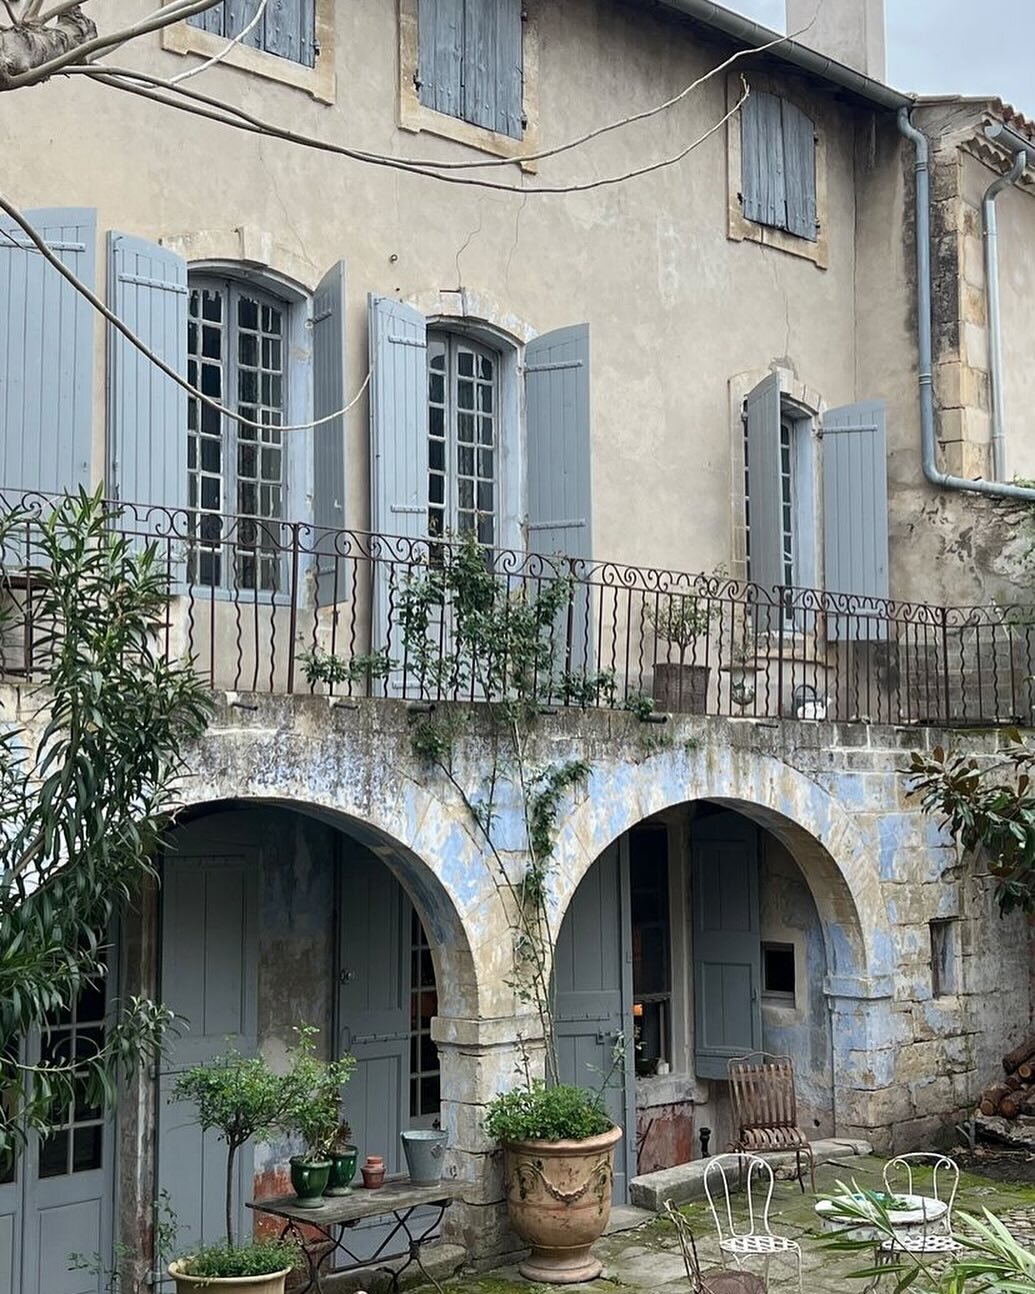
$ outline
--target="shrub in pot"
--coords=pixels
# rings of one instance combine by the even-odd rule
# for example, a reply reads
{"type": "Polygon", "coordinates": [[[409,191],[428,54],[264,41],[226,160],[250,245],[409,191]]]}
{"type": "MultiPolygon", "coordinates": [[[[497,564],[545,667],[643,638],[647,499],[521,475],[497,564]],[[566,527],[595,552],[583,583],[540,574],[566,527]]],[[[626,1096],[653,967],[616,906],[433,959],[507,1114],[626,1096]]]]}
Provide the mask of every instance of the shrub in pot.
{"type": "Polygon", "coordinates": [[[289,1075],[292,1086],[292,1108],[287,1112],[283,1125],[284,1131],[300,1133],[306,1144],[305,1152],[290,1158],[291,1181],[301,1207],[319,1207],[334,1167],[333,1148],[340,1138],[343,1126],[342,1113],[342,1089],[349,1080],[355,1065],[355,1058],[348,1054],[337,1060],[323,1061],[315,1056],[315,1030],[304,1028],[300,1032],[289,1075]]]}
{"type": "Polygon", "coordinates": [[[709,599],[692,593],[667,592],[645,608],[645,619],[653,628],[656,640],[670,643],[668,659],[654,659],[654,698],[659,709],[682,713],[704,713],[707,707],[710,666],[696,662],[695,642],[699,636],[706,633],[719,612],[719,605],[713,605],[709,599]]]}
{"type": "Polygon", "coordinates": [[[232,1047],[223,1054],[180,1075],[174,1087],[173,1100],[189,1100],[196,1105],[202,1130],[215,1130],[227,1146],[225,1209],[226,1242],[201,1247],[172,1263],[168,1270],[176,1283],[178,1294],[185,1294],[233,1280],[232,1288],[254,1294],[283,1294],[285,1280],[299,1255],[297,1246],[281,1242],[251,1240],[238,1243],[234,1234],[234,1167],[239,1150],[252,1138],[267,1136],[283,1128],[285,1120],[295,1108],[296,1094],[286,1075],[276,1074],[262,1056],[246,1057],[232,1047]]]}
{"type": "Polygon", "coordinates": [[[595,1092],[565,1084],[548,1085],[534,1079],[526,1085],[495,1097],[487,1109],[485,1132],[501,1143],[504,1153],[505,1190],[511,1223],[518,1235],[530,1245],[533,1253],[518,1268],[530,1280],[564,1284],[593,1280],[600,1274],[601,1264],[589,1251],[606,1226],[612,1204],[614,1150],[623,1133],[604,1110],[603,1089],[595,1092]]]}

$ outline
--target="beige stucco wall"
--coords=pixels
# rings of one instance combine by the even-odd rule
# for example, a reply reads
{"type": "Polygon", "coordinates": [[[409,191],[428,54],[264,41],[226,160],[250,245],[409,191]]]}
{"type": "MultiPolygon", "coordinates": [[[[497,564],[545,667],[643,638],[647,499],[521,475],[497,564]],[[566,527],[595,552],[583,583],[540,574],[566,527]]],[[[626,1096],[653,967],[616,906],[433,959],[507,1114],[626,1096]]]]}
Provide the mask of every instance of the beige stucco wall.
{"type": "MultiPolygon", "coordinates": [[[[727,132],[722,128],[676,168],[586,194],[513,196],[436,183],[237,133],[99,86],[64,80],[8,99],[7,191],[25,206],[97,205],[99,226],[169,241],[194,258],[255,257],[308,291],[339,256],[349,265],[349,388],[355,392],[367,371],[366,299],[369,292],[401,296],[431,313],[460,311],[462,302],[519,337],[587,319],[592,328],[594,547],[599,556],[701,569],[731,557],[739,439],[729,382],[780,363],[827,406],[883,394],[893,401],[894,474],[909,476],[913,443],[910,332],[904,283],[898,138],[887,121],[789,77],[785,89],[817,119],[825,162],[827,205],[821,216],[829,268],[772,247],[728,239],[727,132]]],[[[722,60],[728,49],[645,9],[580,0],[556,6],[539,0],[529,6],[538,31],[541,144],[548,147],[608,120],[652,106],[722,60]]],[[[301,90],[237,70],[216,68],[189,83],[296,130],[398,156],[469,158],[472,152],[452,142],[397,129],[399,34],[395,0],[338,6],[335,18],[336,100],[324,105],[301,90]]],[[[726,112],[728,86],[720,76],[675,109],[542,165],[524,184],[566,184],[633,169],[649,158],[676,152],[726,112]]],[[[350,415],[348,525],[368,524],[368,429],[365,399],[350,415]]],[[[185,57],[162,50],[157,36],[120,53],[119,61],[167,74],[184,70],[185,57]]],[[[147,4],[99,5],[99,22],[118,7],[120,20],[147,4]]],[[[509,166],[487,174],[520,186],[521,172],[509,166]]],[[[103,424],[103,381],[98,367],[98,430],[103,424]]]]}

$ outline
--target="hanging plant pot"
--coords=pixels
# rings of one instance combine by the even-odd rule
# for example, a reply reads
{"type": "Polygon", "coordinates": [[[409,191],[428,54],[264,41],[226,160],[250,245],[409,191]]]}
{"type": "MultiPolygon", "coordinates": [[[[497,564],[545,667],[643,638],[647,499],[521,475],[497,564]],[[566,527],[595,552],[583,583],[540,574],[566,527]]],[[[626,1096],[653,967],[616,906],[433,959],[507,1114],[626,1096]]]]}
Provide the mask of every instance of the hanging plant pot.
{"type": "Polygon", "coordinates": [[[322,1205],[324,1192],[327,1186],[332,1166],[331,1160],[310,1160],[300,1156],[292,1156],[289,1162],[292,1187],[296,1192],[298,1206],[316,1208],[322,1205]]]}
{"type": "Polygon", "coordinates": [[[532,1247],[532,1253],[518,1268],[528,1280],[564,1284],[595,1280],[603,1265],[590,1254],[591,1246],[605,1230],[610,1213],[613,1189],[613,1161],[615,1148],[623,1132],[616,1126],[599,1135],[581,1140],[547,1141],[514,1141],[504,1143],[505,1190],[511,1223],[516,1233],[532,1247]]]}

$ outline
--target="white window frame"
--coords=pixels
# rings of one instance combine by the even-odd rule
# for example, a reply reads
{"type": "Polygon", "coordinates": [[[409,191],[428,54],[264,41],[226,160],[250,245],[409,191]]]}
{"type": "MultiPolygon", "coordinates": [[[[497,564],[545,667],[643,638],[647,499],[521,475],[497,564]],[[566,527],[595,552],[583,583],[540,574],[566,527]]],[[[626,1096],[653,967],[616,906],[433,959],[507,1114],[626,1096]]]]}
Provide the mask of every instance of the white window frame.
{"type": "MultiPolygon", "coordinates": [[[[791,577],[786,583],[798,588],[820,588],[818,535],[817,483],[819,478],[816,449],[818,442],[816,420],[813,413],[785,394],[781,394],[781,410],[780,419],[781,441],[786,428],[790,437],[791,463],[791,551],[790,555],[791,577]]],[[[742,505],[744,520],[744,550],[746,578],[750,581],[750,529],[748,515],[750,500],[750,464],[747,460],[746,439],[746,423],[742,416],[742,505]]],[[[781,514],[783,505],[783,496],[781,491],[781,514]]]]}
{"type": "MultiPolygon", "coordinates": [[[[279,305],[284,310],[285,324],[284,336],[286,373],[283,425],[305,425],[312,417],[312,347],[310,322],[311,298],[293,283],[279,276],[222,260],[198,260],[188,265],[188,291],[204,283],[232,285],[242,290],[251,290],[279,305]]],[[[304,430],[285,433],[282,439],[283,467],[283,521],[298,521],[312,517],[313,483],[313,430],[308,427],[304,430]]],[[[289,599],[290,589],[282,587],[272,594],[268,590],[237,587],[226,575],[226,559],[224,555],[223,579],[215,586],[200,583],[196,571],[191,580],[192,586],[217,600],[241,596],[258,596],[264,603],[285,604],[289,599]]],[[[236,516],[236,490],[232,507],[225,506],[230,499],[225,496],[222,516],[236,516]]],[[[231,424],[234,428],[233,445],[236,458],[236,424],[231,424]]],[[[231,477],[236,481],[236,463],[231,477]]],[[[186,458],[182,470],[188,471],[186,458]]],[[[220,402],[235,407],[225,399],[220,402]]]]}

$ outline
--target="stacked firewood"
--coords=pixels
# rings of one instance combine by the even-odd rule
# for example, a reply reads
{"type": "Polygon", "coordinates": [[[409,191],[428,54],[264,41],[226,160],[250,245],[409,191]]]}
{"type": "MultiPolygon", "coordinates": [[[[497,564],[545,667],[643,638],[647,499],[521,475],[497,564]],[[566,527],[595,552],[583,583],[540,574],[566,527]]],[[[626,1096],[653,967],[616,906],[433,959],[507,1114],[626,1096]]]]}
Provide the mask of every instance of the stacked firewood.
{"type": "Polygon", "coordinates": [[[981,1095],[978,1108],[981,1115],[1014,1119],[1020,1116],[1035,1116],[1035,1035],[1027,1039],[1002,1058],[1005,1078],[985,1088],[981,1095]]]}

